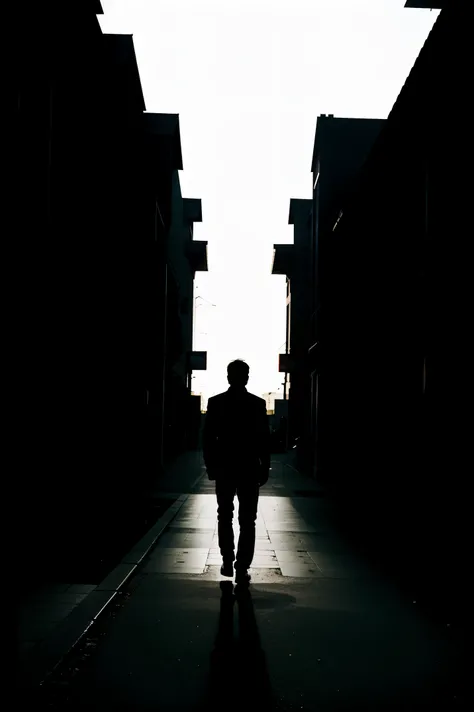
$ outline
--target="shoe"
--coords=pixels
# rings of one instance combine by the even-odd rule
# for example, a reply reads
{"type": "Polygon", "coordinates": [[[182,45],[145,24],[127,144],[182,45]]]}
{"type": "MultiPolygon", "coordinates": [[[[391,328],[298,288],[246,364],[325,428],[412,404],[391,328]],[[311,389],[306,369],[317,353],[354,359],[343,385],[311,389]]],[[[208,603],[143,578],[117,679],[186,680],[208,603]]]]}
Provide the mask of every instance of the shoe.
{"type": "Polygon", "coordinates": [[[224,562],[221,567],[220,572],[222,576],[231,577],[235,576],[234,575],[234,571],[232,562],[224,562]]]}
{"type": "Polygon", "coordinates": [[[236,584],[244,585],[248,585],[251,579],[251,575],[247,572],[247,570],[240,569],[236,569],[236,584]]]}

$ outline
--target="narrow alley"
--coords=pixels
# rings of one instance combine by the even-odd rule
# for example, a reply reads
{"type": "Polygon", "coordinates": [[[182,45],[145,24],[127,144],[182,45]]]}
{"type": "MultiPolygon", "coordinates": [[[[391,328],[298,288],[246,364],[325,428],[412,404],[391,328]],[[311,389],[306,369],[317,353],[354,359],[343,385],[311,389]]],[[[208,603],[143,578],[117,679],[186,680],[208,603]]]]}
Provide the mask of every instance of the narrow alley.
{"type": "Polygon", "coordinates": [[[217,544],[215,495],[198,457],[194,459],[194,472],[186,471],[187,478],[198,480],[192,492],[178,497],[167,526],[120,590],[119,602],[105,609],[58,667],[31,696],[35,708],[62,709],[206,710],[239,705],[265,710],[458,709],[462,700],[455,680],[458,650],[448,628],[429,619],[420,607],[380,574],[373,560],[336,530],[329,500],[313,481],[296,472],[287,454],[273,457],[271,478],[261,494],[256,529],[257,542],[250,589],[241,591],[219,573],[221,561],[217,544]]]}
{"type": "MultiPolygon", "coordinates": [[[[472,390],[469,365],[472,292],[467,158],[472,25],[467,3],[457,0],[268,0],[228,1],[47,0],[14,6],[11,74],[15,99],[12,186],[13,223],[10,300],[7,305],[14,395],[7,419],[15,469],[5,499],[12,528],[6,540],[15,568],[9,575],[15,604],[3,614],[13,624],[14,706],[31,710],[201,712],[237,707],[263,712],[446,711],[468,708],[471,530],[472,390]],[[234,547],[231,518],[234,494],[241,496],[242,540],[234,547]]],[[[237,500],[233,528],[239,530],[237,500]]]]}

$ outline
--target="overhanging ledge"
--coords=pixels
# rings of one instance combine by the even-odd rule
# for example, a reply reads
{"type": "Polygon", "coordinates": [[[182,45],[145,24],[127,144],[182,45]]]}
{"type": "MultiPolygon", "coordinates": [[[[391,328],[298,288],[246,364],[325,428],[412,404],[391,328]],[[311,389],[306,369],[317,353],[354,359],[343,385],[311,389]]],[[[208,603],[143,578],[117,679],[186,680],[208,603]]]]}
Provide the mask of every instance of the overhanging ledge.
{"type": "Polygon", "coordinates": [[[292,274],[293,268],[294,244],[274,244],[272,268],[272,274],[285,275],[289,278],[292,274]]]}
{"type": "Polygon", "coordinates": [[[188,243],[186,251],[187,256],[193,271],[208,271],[207,247],[208,243],[207,241],[201,241],[193,240],[188,243]]]}

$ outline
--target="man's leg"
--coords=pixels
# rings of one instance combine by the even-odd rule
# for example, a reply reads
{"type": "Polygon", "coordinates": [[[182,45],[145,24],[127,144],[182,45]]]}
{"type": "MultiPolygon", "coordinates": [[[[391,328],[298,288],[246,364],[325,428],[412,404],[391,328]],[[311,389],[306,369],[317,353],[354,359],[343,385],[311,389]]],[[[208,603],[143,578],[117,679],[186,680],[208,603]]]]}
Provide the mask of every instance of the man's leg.
{"type": "Polygon", "coordinates": [[[258,484],[253,481],[240,483],[237,488],[237,493],[239,501],[239,520],[240,530],[237,554],[235,567],[237,572],[246,573],[252,562],[254,554],[255,544],[255,526],[257,514],[259,490],[258,484]]]}
{"type": "Polygon", "coordinates": [[[216,493],[218,509],[218,537],[220,550],[223,560],[223,568],[230,568],[230,574],[224,575],[232,575],[232,564],[234,560],[234,541],[233,522],[234,500],[236,492],[236,487],[235,482],[218,479],[216,481],[216,493]]]}

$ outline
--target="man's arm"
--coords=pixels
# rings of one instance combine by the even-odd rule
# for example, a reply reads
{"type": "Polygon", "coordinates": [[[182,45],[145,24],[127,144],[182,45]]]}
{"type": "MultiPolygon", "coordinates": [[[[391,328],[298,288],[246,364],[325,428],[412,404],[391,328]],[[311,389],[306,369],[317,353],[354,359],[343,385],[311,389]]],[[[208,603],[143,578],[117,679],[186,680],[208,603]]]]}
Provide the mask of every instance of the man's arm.
{"type": "Polygon", "coordinates": [[[216,433],[216,418],[214,406],[212,399],[208,399],[208,403],[203,432],[203,457],[208,473],[214,463],[217,438],[216,433]]]}
{"type": "Polygon", "coordinates": [[[262,485],[268,481],[269,476],[271,456],[270,453],[270,438],[269,425],[265,402],[264,401],[260,407],[259,418],[260,441],[259,454],[262,472],[259,484],[262,485]]]}

